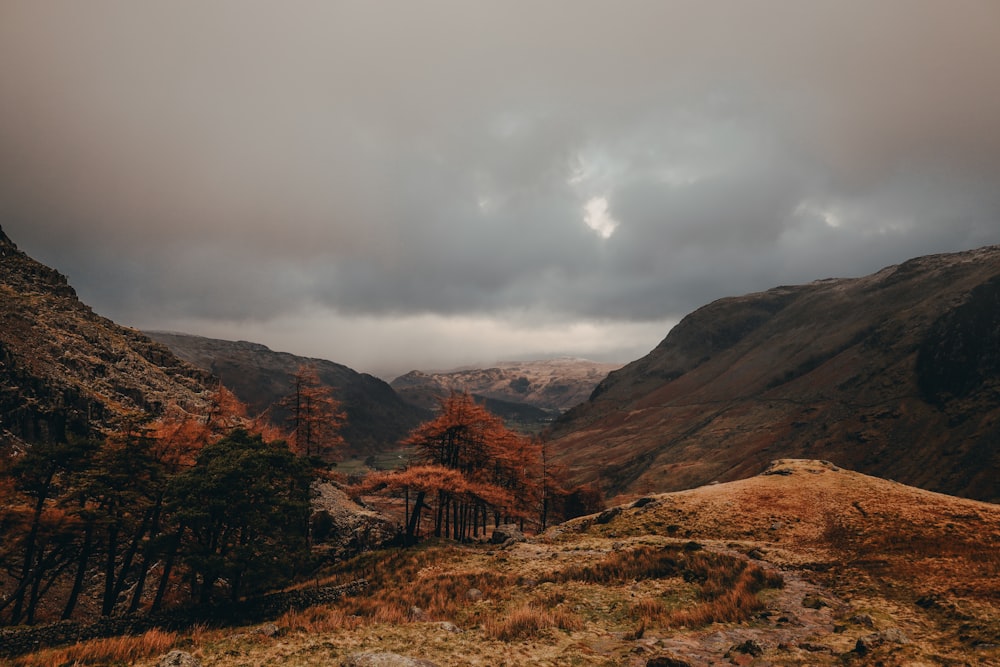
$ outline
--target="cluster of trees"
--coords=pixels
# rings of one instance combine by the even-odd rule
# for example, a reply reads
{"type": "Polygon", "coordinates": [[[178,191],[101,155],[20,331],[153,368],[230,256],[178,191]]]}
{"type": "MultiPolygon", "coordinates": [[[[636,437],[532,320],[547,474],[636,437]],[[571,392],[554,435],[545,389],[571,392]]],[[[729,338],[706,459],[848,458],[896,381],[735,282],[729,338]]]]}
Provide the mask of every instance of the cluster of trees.
{"type": "MultiPolygon", "coordinates": [[[[155,422],[139,416],[126,420],[119,431],[106,439],[38,443],[0,457],[0,607],[0,624],[34,623],[42,604],[70,619],[83,597],[96,601],[103,615],[159,608],[186,599],[204,605],[223,592],[233,600],[284,584],[309,564],[311,483],[345,443],[338,433],[346,417],[312,369],[303,368],[294,376],[291,394],[276,406],[286,417],[286,429],[275,428],[266,414],[250,419],[244,406],[223,387],[216,392],[205,415],[192,415],[173,408],[155,422]]],[[[548,522],[601,509],[600,493],[588,487],[567,488],[562,472],[550,464],[543,442],[514,433],[467,394],[451,394],[435,418],[418,427],[404,443],[415,451],[411,467],[387,472],[373,472],[352,489],[355,494],[385,494],[403,500],[403,537],[407,545],[419,540],[426,516],[433,536],[464,540],[486,532],[488,523],[517,522],[544,530],[548,522]]]]}
{"type": "Polygon", "coordinates": [[[329,460],[343,442],[337,431],[345,416],[311,369],[300,369],[286,402],[288,432],[273,427],[264,416],[249,418],[243,405],[224,387],[214,394],[206,415],[192,415],[175,408],[154,423],[139,415],[125,421],[118,432],[104,440],[34,443],[21,452],[8,452],[0,461],[0,578],[5,594],[0,600],[0,624],[34,623],[42,601],[70,619],[84,594],[98,598],[102,615],[148,608],[155,611],[183,590],[195,602],[204,603],[223,590],[233,599],[266,589],[296,573],[309,559],[310,486],[321,463],[329,460]]]}
{"type": "Polygon", "coordinates": [[[507,428],[502,421],[464,393],[452,393],[442,404],[438,416],[418,427],[403,444],[414,447],[413,465],[403,469],[371,474],[353,489],[356,495],[377,493],[402,498],[404,502],[405,543],[412,544],[419,538],[423,516],[430,515],[435,536],[464,540],[486,532],[489,522],[495,526],[512,521],[544,529],[550,520],[583,514],[601,508],[600,492],[588,487],[566,488],[564,473],[549,462],[544,442],[515,433],[507,428]]]}

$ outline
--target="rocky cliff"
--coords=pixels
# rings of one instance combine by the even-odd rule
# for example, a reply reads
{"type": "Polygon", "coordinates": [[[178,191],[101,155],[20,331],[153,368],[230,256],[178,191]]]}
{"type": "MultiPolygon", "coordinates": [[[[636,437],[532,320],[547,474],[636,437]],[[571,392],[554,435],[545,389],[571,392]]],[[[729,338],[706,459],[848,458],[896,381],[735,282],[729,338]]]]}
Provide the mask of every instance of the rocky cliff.
{"type": "Polygon", "coordinates": [[[206,388],[214,383],[209,374],[178,359],[166,348],[137,331],[120,326],[96,314],[80,301],[64,275],[28,257],[0,230],[0,444],[64,439],[71,435],[87,436],[111,429],[122,417],[140,411],[156,414],[171,402],[195,411],[204,407],[206,388]]]}
{"type": "Polygon", "coordinates": [[[826,280],[716,301],[686,316],[650,354],[609,375],[595,390],[589,401],[565,415],[553,430],[556,455],[583,481],[599,480],[610,494],[674,490],[750,476],[772,458],[825,458],[866,473],[941,492],[1000,502],[1000,246],[966,252],[917,258],[863,278],[826,280]]]}

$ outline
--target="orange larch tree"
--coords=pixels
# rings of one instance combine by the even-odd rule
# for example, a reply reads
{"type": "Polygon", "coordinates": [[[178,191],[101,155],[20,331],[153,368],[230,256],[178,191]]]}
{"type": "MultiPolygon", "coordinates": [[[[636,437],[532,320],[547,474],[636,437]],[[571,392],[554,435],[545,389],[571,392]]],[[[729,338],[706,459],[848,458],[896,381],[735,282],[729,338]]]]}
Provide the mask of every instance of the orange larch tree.
{"type": "Polygon", "coordinates": [[[535,485],[539,450],[531,441],[507,429],[501,419],[478,404],[467,393],[453,393],[443,400],[438,416],[416,428],[402,444],[414,447],[417,467],[377,477],[384,491],[403,490],[408,495],[411,490],[417,494],[413,512],[407,518],[407,541],[414,540],[420,511],[429,507],[435,510],[434,535],[465,539],[485,530],[490,516],[497,526],[504,519],[525,520],[535,503],[535,485]],[[449,471],[438,475],[433,485],[423,482],[428,470],[449,471]]]}
{"type": "Polygon", "coordinates": [[[303,365],[292,377],[292,392],[278,403],[279,407],[283,408],[289,413],[286,421],[289,427],[289,444],[293,451],[308,458],[315,457],[330,461],[346,443],[339,432],[346,421],[346,415],[340,408],[340,404],[334,397],[330,388],[322,383],[315,368],[303,365]]]}

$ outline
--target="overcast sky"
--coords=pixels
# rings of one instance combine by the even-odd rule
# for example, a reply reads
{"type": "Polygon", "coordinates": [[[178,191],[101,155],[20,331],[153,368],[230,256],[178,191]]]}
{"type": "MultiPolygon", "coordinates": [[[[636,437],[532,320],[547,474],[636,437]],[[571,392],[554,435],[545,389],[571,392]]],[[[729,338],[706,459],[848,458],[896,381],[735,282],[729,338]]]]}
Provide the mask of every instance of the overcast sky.
{"type": "Polygon", "coordinates": [[[261,342],[276,349],[329,359],[387,377],[409,370],[566,354],[626,362],[648,353],[682,315],[716,298],[827,277],[863,275],[913,256],[1000,243],[1000,3],[995,0],[657,1],[337,2],[6,0],[0,5],[0,226],[24,251],[66,273],[84,301],[121,324],[261,342]]]}

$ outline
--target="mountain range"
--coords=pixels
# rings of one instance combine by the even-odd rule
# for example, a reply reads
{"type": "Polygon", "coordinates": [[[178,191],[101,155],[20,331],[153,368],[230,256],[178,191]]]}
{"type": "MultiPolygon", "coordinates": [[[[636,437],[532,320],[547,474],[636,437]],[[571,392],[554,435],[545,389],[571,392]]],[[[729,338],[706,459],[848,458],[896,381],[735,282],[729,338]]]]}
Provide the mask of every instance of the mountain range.
{"type": "Polygon", "coordinates": [[[996,502],[1000,497],[1000,246],[964,252],[920,257],[860,278],[823,280],[715,301],[686,316],[650,354],[608,375],[587,402],[569,411],[552,429],[552,452],[581,481],[599,482],[609,495],[659,492],[748,477],[776,458],[828,459],[858,471],[936,491],[996,502]]]}
{"type": "Polygon", "coordinates": [[[64,275],[29,258],[0,230],[0,435],[7,444],[100,433],[138,412],[156,414],[171,402],[197,411],[220,379],[254,410],[262,410],[289,391],[289,378],[301,365],[313,365],[349,413],[345,436],[355,454],[387,451],[430,414],[427,407],[453,389],[508,403],[516,410],[547,409],[553,414],[592,394],[551,425],[549,451],[577,482],[598,482],[608,496],[638,496],[751,476],[775,458],[826,459],[869,474],[936,491],[996,502],[1000,495],[1000,246],[917,258],[861,278],[828,279],[715,301],[686,316],[650,354],[604,376],[607,367],[578,360],[499,364],[493,368],[441,373],[412,372],[388,384],[333,362],[272,351],[263,345],[157,332],[147,335],[99,316],[79,300],[64,275]]]}
{"type": "Polygon", "coordinates": [[[563,357],[545,360],[500,362],[488,368],[462,369],[444,372],[430,372],[412,371],[393,380],[390,384],[405,400],[423,407],[432,408],[452,391],[465,392],[488,399],[529,405],[557,415],[585,401],[596,386],[612,371],[620,368],[621,364],[595,362],[585,359],[563,357]]]}

